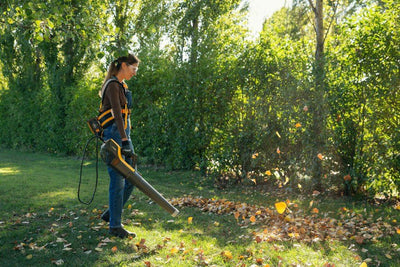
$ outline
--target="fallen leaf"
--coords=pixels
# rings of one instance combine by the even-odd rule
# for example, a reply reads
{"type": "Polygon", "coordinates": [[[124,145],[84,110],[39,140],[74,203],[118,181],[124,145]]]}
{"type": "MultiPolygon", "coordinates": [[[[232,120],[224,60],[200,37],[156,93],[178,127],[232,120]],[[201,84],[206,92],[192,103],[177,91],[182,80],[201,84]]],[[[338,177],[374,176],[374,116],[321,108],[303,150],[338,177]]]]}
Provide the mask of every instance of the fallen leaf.
{"type": "Polygon", "coordinates": [[[314,190],[312,194],[314,196],[316,196],[320,195],[320,192],[316,190],[314,190]]]}
{"type": "Polygon", "coordinates": [[[255,153],[252,155],[252,159],[254,159],[258,157],[259,153],[255,153]]]}
{"type": "Polygon", "coordinates": [[[294,221],[293,220],[289,215],[285,217],[285,221],[290,222],[294,221]]]}
{"type": "Polygon", "coordinates": [[[114,253],[118,250],[117,246],[113,246],[115,247],[112,247],[111,251],[114,253]]]}
{"type": "Polygon", "coordinates": [[[277,153],[280,154],[281,152],[278,146],[277,151],[277,153]]]}
{"type": "Polygon", "coordinates": [[[67,242],[65,239],[57,237],[56,242],[58,243],[67,242]]]}
{"type": "Polygon", "coordinates": [[[239,212],[235,212],[234,215],[234,216],[237,221],[240,215],[240,213],[239,212]]]}
{"type": "Polygon", "coordinates": [[[100,241],[103,243],[115,242],[115,241],[110,239],[110,238],[107,237],[102,240],[100,241]]]}
{"type": "Polygon", "coordinates": [[[188,224],[192,224],[193,217],[188,217],[188,224]]]}
{"type": "Polygon", "coordinates": [[[364,262],[359,266],[362,267],[367,267],[367,263],[365,262],[364,262]]]}
{"type": "Polygon", "coordinates": [[[300,128],[302,125],[300,123],[296,123],[295,126],[296,128],[300,128]]]}
{"type": "Polygon", "coordinates": [[[61,259],[57,259],[59,260],[52,260],[52,263],[58,266],[61,265],[65,264],[63,263],[65,262],[61,259]]]}
{"type": "Polygon", "coordinates": [[[361,236],[357,236],[356,235],[355,240],[358,244],[363,244],[365,239],[365,238],[361,236]]]}
{"type": "Polygon", "coordinates": [[[285,211],[287,206],[285,202],[277,202],[279,203],[275,203],[276,210],[277,210],[279,214],[281,214],[285,211]]]}
{"type": "Polygon", "coordinates": [[[342,178],[346,181],[351,181],[352,178],[351,177],[348,173],[347,175],[342,178]]]}
{"type": "Polygon", "coordinates": [[[292,238],[298,238],[299,237],[299,233],[288,233],[288,236],[292,238]]]}
{"type": "Polygon", "coordinates": [[[147,249],[147,246],[145,245],[146,239],[142,238],[137,244],[136,242],[136,247],[139,249],[147,249]]]}
{"type": "MultiPolygon", "coordinates": [[[[353,257],[356,261],[360,261],[361,259],[362,258],[358,255],[354,255],[353,257]]],[[[367,262],[367,259],[363,260],[366,262],[367,262]]]]}
{"type": "Polygon", "coordinates": [[[320,152],[317,156],[320,160],[323,160],[323,156],[320,152]]]}
{"type": "Polygon", "coordinates": [[[315,214],[319,213],[319,210],[317,208],[313,208],[312,211],[312,213],[317,213],[315,214]]]}
{"type": "Polygon", "coordinates": [[[173,247],[170,251],[171,254],[174,254],[178,252],[180,250],[176,247],[173,247]]]}
{"type": "Polygon", "coordinates": [[[255,216],[251,216],[250,219],[250,221],[254,223],[256,220],[255,216]]]}
{"type": "Polygon", "coordinates": [[[267,170],[265,173],[266,175],[271,176],[272,174],[270,170],[267,170]]]}
{"type": "Polygon", "coordinates": [[[231,260],[233,257],[232,253],[229,251],[224,251],[220,254],[222,255],[224,259],[229,260],[231,260]]]}
{"type": "Polygon", "coordinates": [[[32,256],[34,255],[30,254],[26,256],[26,259],[32,259],[34,257],[32,256]]]}

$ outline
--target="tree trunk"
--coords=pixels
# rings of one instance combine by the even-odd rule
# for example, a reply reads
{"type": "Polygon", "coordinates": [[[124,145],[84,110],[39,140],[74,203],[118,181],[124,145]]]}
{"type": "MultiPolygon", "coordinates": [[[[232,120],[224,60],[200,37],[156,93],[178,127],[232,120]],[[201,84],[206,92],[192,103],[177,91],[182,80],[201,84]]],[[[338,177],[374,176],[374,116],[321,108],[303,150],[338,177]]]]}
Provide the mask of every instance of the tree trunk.
{"type": "Polygon", "coordinates": [[[316,0],[315,5],[309,0],[311,6],[315,16],[316,45],[315,56],[315,60],[313,68],[313,72],[315,84],[315,89],[312,93],[313,118],[312,133],[311,140],[313,140],[312,157],[312,170],[313,186],[315,190],[323,190],[321,181],[323,176],[322,161],[318,155],[323,153],[325,141],[324,138],[324,126],[325,122],[324,107],[325,75],[324,43],[324,36],[325,34],[323,12],[323,0],[316,0]]]}
{"type": "Polygon", "coordinates": [[[315,16],[315,22],[316,28],[315,26],[316,34],[316,46],[315,59],[318,67],[323,67],[323,65],[319,65],[323,62],[324,52],[324,33],[323,12],[323,0],[316,0],[316,5],[314,10],[315,16]]]}

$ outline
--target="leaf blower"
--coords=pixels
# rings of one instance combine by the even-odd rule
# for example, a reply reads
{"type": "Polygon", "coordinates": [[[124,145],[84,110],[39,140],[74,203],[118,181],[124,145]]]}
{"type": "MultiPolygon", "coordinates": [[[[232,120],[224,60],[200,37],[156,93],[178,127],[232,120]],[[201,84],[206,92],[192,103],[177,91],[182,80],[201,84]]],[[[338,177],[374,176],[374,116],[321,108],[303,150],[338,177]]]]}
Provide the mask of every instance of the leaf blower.
{"type": "MultiPolygon", "coordinates": [[[[179,211],[172,205],[154,188],[131,166],[122,158],[121,148],[112,138],[104,142],[102,135],[103,130],[100,124],[97,120],[97,118],[93,118],[88,121],[88,125],[94,136],[89,139],[86,145],[82,158],[80,178],[78,190],[78,199],[83,203],[89,205],[93,200],[96,188],[95,188],[92,198],[89,203],[86,203],[81,200],[79,195],[81,182],[83,161],[86,151],[89,142],[94,138],[100,139],[103,143],[101,146],[100,153],[101,157],[106,164],[114,169],[118,172],[131,183],[174,217],[178,215],[179,211]]],[[[96,187],[97,187],[98,174],[97,172],[98,164],[96,159],[96,187]]],[[[98,155],[97,146],[96,144],[96,155],[98,155]]]]}
{"type": "Polygon", "coordinates": [[[121,147],[112,139],[108,139],[101,147],[100,154],[103,160],[106,164],[110,166],[122,175],[126,179],[149,197],[168,212],[174,217],[180,212],[173,206],[155,189],[151,185],[131,166],[123,159],[121,152],[121,147]]]}

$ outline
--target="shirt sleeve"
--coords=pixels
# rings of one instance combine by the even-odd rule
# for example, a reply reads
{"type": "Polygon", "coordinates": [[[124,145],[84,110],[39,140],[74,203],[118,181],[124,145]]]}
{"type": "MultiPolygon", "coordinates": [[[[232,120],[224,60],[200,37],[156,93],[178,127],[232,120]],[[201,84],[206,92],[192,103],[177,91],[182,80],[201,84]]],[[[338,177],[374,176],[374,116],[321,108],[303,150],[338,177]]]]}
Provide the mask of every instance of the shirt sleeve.
{"type": "Polygon", "coordinates": [[[127,138],[126,133],[124,127],[124,123],[122,114],[122,110],[121,106],[126,104],[121,102],[120,94],[121,90],[119,84],[115,82],[113,82],[108,85],[108,87],[106,91],[106,96],[110,101],[113,116],[119,132],[122,139],[123,139],[127,138]]]}

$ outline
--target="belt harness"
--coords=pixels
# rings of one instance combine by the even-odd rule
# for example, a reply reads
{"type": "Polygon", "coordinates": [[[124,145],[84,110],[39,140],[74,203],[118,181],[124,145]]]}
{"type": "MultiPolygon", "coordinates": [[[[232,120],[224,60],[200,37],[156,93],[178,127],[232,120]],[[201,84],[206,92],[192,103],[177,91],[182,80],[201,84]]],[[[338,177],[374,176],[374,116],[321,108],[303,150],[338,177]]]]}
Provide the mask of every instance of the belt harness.
{"type": "MultiPolygon", "coordinates": [[[[94,198],[97,189],[98,181],[98,156],[99,140],[104,142],[103,137],[103,130],[113,124],[114,120],[114,117],[112,113],[112,109],[107,109],[109,110],[102,111],[102,104],[105,91],[109,83],[114,81],[117,82],[119,81],[115,79],[108,79],[104,85],[101,92],[102,99],[99,110],[99,115],[95,118],[90,119],[87,123],[94,136],[88,139],[83,152],[81,164],[80,169],[80,177],[78,187],[78,200],[83,204],[90,205],[94,198]],[[91,199],[87,202],[82,201],[80,197],[80,189],[82,178],[82,171],[85,157],[88,145],[96,137],[96,180],[94,190],[91,199]]],[[[122,113],[124,121],[124,129],[126,129],[128,124],[127,121],[129,113],[130,115],[130,111],[128,108],[126,103],[124,108],[122,109],[122,113]]],[[[126,88],[126,84],[124,82],[123,86],[126,88]]]]}

